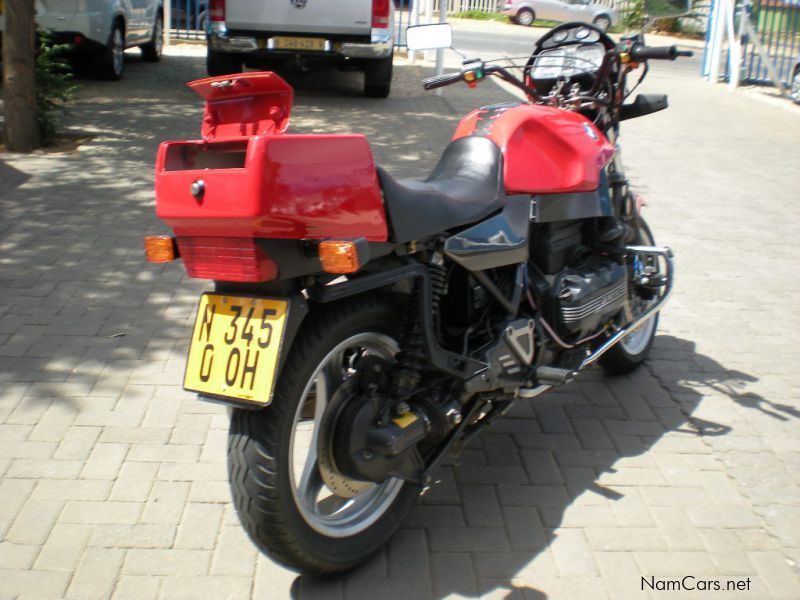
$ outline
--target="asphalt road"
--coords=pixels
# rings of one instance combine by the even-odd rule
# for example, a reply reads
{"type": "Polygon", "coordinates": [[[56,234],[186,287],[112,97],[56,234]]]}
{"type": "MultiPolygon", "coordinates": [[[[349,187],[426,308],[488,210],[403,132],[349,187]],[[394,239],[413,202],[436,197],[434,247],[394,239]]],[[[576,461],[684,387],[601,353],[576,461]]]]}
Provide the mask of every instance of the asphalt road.
{"type": "MultiPolygon", "coordinates": [[[[476,56],[486,60],[505,56],[512,57],[529,56],[537,40],[547,32],[546,28],[511,26],[501,25],[497,28],[489,28],[481,24],[473,27],[467,22],[454,23],[454,47],[471,57],[476,56]]],[[[700,76],[702,52],[695,50],[695,56],[674,61],[652,61],[651,66],[664,74],[694,75],[700,76]]],[[[657,36],[649,36],[650,43],[654,45],[663,45],[657,36]]],[[[455,55],[451,53],[450,64],[455,55]]]]}

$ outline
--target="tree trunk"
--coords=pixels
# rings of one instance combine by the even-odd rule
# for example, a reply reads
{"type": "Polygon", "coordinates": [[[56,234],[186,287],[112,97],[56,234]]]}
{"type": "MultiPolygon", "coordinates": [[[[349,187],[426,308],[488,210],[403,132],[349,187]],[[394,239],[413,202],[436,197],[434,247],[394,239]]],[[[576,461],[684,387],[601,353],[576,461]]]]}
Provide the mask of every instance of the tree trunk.
{"type": "Polygon", "coordinates": [[[3,60],[4,138],[7,151],[28,152],[40,146],[39,128],[36,116],[35,47],[35,12],[34,3],[30,0],[5,0],[4,5],[3,60]]]}

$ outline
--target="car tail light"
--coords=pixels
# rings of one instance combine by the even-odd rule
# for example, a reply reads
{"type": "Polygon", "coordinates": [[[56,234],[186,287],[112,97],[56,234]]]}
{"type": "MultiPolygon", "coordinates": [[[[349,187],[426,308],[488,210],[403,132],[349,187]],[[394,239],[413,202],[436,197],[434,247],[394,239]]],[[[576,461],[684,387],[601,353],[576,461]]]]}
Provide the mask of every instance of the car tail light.
{"type": "Polygon", "coordinates": [[[372,9],[372,28],[388,29],[389,28],[391,0],[373,0],[372,9]]]}
{"type": "Polygon", "coordinates": [[[268,281],[276,278],[278,273],[277,265],[257,244],[253,238],[206,237],[178,237],[178,247],[189,277],[225,281],[254,282],[268,281]]]}
{"type": "Polygon", "coordinates": [[[209,3],[209,11],[208,9],[209,20],[215,22],[221,22],[225,21],[225,0],[210,0],[209,3]]]}

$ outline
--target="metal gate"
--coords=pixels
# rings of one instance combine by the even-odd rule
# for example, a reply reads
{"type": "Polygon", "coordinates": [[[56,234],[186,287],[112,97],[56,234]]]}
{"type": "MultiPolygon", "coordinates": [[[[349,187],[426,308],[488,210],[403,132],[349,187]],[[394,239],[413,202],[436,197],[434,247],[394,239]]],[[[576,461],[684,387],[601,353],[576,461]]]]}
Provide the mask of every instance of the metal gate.
{"type": "MultiPolygon", "coordinates": [[[[778,75],[782,82],[789,82],[793,62],[800,53],[800,0],[754,0],[751,10],[751,21],[767,54],[774,63],[778,75]]],[[[746,43],[743,66],[745,80],[754,83],[773,83],[767,71],[767,67],[759,54],[754,51],[753,43],[746,43]]]]}
{"type": "Polygon", "coordinates": [[[205,40],[205,32],[207,17],[207,8],[208,0],[166,0],[165,5],[169,2],[170,26],[170,36],[172,39],[195,40],[205,40]]]}

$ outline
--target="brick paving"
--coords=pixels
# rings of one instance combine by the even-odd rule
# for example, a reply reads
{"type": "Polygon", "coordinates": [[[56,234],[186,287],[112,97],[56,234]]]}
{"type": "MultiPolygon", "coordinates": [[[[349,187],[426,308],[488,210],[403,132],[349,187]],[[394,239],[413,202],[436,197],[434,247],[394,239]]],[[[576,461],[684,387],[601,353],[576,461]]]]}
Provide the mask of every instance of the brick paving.
{"type": "MultiPolygon", "coordinates": [[[[143,262],[141,236],[164,231],[153,215],[152,164],[159,140],[192,137],[200,126],[200,103],[181,83],[203,75],[203,59],[179,51],[156,66],[131,60],[124,82],[86,82],[70,122],[92,139],[70,154],[3,155],[0,170],[0,598],[447,598],[675,598],[682,593],[642,591],[641,577],[750,580],[750,589],[717,597],[800,599],[800,463],[798,350],[800,282],[795,241],[799,224],[797,151],[800,111],[654,69],[646,89],[670,92],[672,110],[625,124],[624,151],[631,178],[650,203],[646,213],[658,239],[677,251],[678,282],[647,366],[631,376],[611,379],[594,370],[556,393],[523,402],[448,465],[387,548],[354,573],[327,580],[299,577],[260,555],[246,538],[230,505],[225,464],[227,417],[222,407],[198,402],[180,388],[189,329],[204,282],[186,279],[180,264],[155,267],[143,262]]],[[[475,93],[450,88],[442,99],[422,92],[420,68],[398,67],[391,99],[363,100],[358,75],[333,73],[298,78],[295,131],[368,133],[378,161],[400,176],[422,176],[468,108],[505,97],[489,83],[475,93]]]]}

